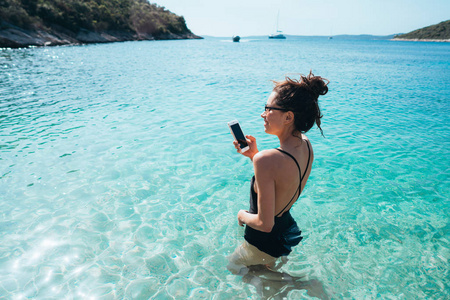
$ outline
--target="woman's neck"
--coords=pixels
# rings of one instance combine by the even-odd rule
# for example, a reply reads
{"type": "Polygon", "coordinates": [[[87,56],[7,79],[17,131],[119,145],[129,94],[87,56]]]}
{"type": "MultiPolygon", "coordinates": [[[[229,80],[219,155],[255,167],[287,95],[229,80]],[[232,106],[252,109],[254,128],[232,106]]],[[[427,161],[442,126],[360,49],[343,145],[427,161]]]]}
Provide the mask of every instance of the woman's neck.
{"type": "Polygon", "coordinates": [[[281,133],[278,137],[280,141],[280,147],[283,149],[293,149],[297,147],[302,143],[303,135],[299,133],[295,135],[291,132],[290,132],[285,131],[282,135],[281,133]]]}

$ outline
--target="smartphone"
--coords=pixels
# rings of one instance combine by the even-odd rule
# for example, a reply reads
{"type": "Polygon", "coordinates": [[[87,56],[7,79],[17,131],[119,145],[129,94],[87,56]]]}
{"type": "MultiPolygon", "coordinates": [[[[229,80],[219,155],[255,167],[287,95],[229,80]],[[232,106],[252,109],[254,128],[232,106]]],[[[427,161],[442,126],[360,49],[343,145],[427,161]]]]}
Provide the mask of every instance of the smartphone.
{"type": "Polygon", "coordinates": [[[228,127],[229,125],[232,135],[233,133],[234,138],[239,144],[241,151],[241,153],[246,151],[249,150],[249,146],[247,142],[244,134],[242,130],[238,121],[236,120],[232,120],[234,121],[228,122],[228,127]]]}

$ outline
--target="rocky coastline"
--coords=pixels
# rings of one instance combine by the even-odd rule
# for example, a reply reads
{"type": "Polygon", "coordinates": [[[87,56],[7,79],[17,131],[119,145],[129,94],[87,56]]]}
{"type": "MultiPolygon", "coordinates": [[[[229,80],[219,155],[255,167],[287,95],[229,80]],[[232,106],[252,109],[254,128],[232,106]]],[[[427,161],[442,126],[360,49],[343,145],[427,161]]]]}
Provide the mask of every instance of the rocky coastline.
{"type": "Polygon", "coordinates": [[[413,41],[418,42],[416,41],[427,42],[450,42],[450,39],[423,39],[415,38],[417,39],[400,38],[394,38],[393,41],[413,41]]]}
{"type": "Polygon", "coordinates": [[[181,34],[168,33],[154,36],[150,34],[139,34],[135,32],[123,31],[110,31],[98,32],[81,29],[76,33],[61,27],[55,26],[49,29],[36,28],[34,29],[25,29],[9,24],[3,23],[0,29],[0,48],[21,48],[33,46],[50,46],[73,45],[130,41],[149,40],[165,40],[188,39],[201,39],[203,38],[189,32],[181,34]]]}

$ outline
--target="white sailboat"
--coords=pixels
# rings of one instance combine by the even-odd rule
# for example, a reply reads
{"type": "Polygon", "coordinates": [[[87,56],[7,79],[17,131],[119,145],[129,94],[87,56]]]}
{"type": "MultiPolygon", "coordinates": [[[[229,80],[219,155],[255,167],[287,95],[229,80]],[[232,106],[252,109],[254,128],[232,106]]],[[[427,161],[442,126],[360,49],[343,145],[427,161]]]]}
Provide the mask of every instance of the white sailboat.
{"type": "Polygon", "coordinates": [[[278,10],[277,21],[276,32],[270,35],[269,34],[269,39],[286,39],[286,38],[278,28],[279,12],[278,10]]]}

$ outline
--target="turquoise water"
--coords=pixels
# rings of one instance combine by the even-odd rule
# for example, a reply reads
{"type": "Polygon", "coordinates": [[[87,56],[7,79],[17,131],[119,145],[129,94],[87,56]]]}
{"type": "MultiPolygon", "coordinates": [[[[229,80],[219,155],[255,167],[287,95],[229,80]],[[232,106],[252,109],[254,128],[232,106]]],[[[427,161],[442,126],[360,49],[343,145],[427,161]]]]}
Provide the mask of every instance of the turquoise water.
{"type": "Polygon", "coordinates": [[[264,133],[260,114],[272,87],[271,79],[282,79],[285,73],[313,72],[330,80],[330,92],[321,99],[325,139],[315,128],[308,135],[315,150],[313,171],[301,198],[291,210],[306,238],[294,250],[281,270],[300,279],[301,285],[268,286],[267,293],[275,298],[302,299],[322,298],[345,299],[449,299],[450,228],[448,211],[450,194],[450,43],[334,40],[306,38],[281,41],[247,39],[238,44],[212,38],[204,40],[118,43],[86,46],[0,50],[0,298],[79,299],[258,299],[260,290],[245,280],[226,271],[227,257],[242,241],[243,229],[237,225],[236,215],[239,209],[247,208],[252,167],[249,161],[235,152],[226,122],[238,118],[245,132],[256,137],[260,149],[277,147],[276,139],[264,133]]]}

